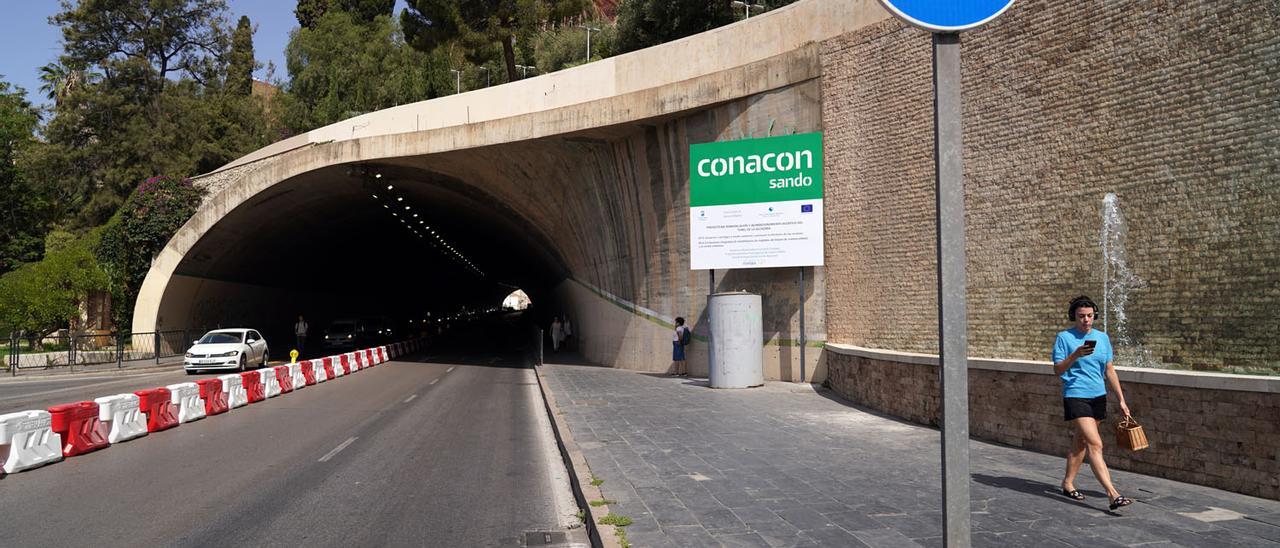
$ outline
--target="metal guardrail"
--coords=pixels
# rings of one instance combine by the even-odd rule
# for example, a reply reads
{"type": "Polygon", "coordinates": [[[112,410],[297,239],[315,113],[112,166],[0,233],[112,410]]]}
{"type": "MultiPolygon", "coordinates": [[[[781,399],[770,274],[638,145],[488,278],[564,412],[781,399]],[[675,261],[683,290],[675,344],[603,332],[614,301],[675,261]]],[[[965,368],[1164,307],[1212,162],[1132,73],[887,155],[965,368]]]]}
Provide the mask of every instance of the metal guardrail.
{"type": "Polygon", "coordinates": [[[64,369],[74,371],[78,368],[95,369],[136,367],[161,363],[164,359],[183,355],[194,339],[204,334],[207,330],[188,329],[154,332],[132,333],[84,333],[72,335],[55,335],[40,337],[28,337],[12,336],[7,344],[7,369],[14,377],[21,371],[35,370],[50,371],[64,369]]]}

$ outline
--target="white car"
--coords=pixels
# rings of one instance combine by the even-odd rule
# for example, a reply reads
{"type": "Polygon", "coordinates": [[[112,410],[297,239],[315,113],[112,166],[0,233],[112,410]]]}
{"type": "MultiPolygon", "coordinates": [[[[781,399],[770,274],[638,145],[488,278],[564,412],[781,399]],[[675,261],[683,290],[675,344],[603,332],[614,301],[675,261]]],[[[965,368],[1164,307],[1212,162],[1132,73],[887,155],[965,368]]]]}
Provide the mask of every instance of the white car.
{"type": "Polygon", "coordinates": [[[184,357],[184,368],[187,374],[193,374],[200,370],[221,369],[232,369],[243,371],[249,366],[262,367],[268,363],[268,347],[266,341],[256,330],[239,328],[214,330],[207,333],[193,344],[184,357]]]}

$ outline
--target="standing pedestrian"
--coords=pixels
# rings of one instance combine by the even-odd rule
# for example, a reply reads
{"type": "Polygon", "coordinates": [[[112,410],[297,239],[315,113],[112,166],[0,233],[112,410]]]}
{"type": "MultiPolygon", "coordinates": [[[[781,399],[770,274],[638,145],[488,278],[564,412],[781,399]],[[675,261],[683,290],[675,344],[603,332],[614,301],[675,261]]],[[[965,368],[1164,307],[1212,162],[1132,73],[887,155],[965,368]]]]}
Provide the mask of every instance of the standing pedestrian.
{"type": "Polygon", "coordinates": [[[558,351],[561,343],[562,343],[565,337],[565,333],[563,324],[558,316],[553,318],[550,330],[553,344],[553,351],[558,351]]]}
{"type": "Polygon", "coordinates": [[[570,349],[568,339],[573,336],[573,333],[569,317],[566,316],[563,321],[563,328],[565,340],[566,348],[568,350],[570,349]]]}
{"type": "Polygon", "coordinates": [[[1108,385],[1118,399],[1120,410],[1127,418],[1130,414],[1113,362],[1113,350],[1108,335],[1093,328],[1097,306],[1088,296],[1081,296],[1071,300],[1068,313],[1069,319],[1074,322],[1073,327],[1058,333],[1053,351],[1054,371],[1062,380],[1064,420],[1070,423],[1074,440],[1068,452],[1065,475],[1061,485],[1063,495],[1075,500],[1084,500],[1084,496],[1074,487],[1074,480],[1083,462],[1087,458],[1095,477],[1106,491],[1111,511],[1132,504],[1132,500],[1121,495],[1112,483],[1103,454],[1103,445],[1098,426],[1106,417],[1108,385]]]}
{"type": "Polygon", "coordinates": [[[305,345],[309,326],[301,314],[300,313],[298,320],[295,324],[294,329],[296,340],[297,349],[301,355],[305,350],[305,345]]]}
{"type": "Polygon", "coordinates": [[[674,375],[679,376],[687,376],[687,363],[685,353],[685,346],[688,344],[691,337],[691,330],[685,324],[685,320],[682,316],[675,318],[675,326],[673,332],[672,354],[673,368],[674,375]]]}

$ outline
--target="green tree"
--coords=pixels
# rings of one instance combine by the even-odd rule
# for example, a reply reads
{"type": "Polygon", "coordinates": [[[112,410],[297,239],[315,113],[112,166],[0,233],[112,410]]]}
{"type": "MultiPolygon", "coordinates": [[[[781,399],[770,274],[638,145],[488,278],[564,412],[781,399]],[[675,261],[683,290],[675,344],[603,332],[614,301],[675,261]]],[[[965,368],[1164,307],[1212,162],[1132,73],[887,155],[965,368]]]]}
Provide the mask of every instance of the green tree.
{"type": "Polygon", "coordinates": [[[618,7],[618,44],[621,52],[629,52],[702,32],[736,21],[730,0],[689,1],[685,0],[623,0],[618,7]]]}
{"type": "Polygon", "coordinates": [[[366,22],[371,22],[379,16],[385,16],[389,17],[393,15],[395,0],[337,0],[338,7],[350,13],[359,20],[366,22]]]}
{"type": "MultiPolygon", "coordinates": [[[[532,41],[535,64],[541,72],[552,72],[586,63],[586,30],[575,25],[564,25],[547,29],[535,35],[532,41]]],[[[591,41],[591,60],[599,60],[617,54],[617,27],[604,20],[591,20],[583,25],[601,30],[592,32],[591,41]]]]}
{"type": "Polygon", "coordinates": [[[366,22],[372,22],[377,16],[392,16],[395,0],[298,0],[295,10],[295,16],[302,28],[313,29],[322,17],[332,8],[340,9],[351,14],[361,21],[366,22]]]}
{"type": "Polygon", "coordinates": [[[496,57],[502,60],[508,82],[517,79],[517,40],[544,28],[577,18],[581,19],[594,11],[593,4],[587,0],[409,0],[407,8],[401,14],[401,21],[408,43],[422,51],[435,51],[443,47],[461,45],[466,60],[472,64],[483,65],[496,57]]]}
{"type": "MultiPolygon", "coordinates": [[[[622,0],[618,7],[617,25],[618,29],[618,53],[624,53],[683,38],[740,20],[744,17],[743,7],[733,7],[731,0],[622,0]]],[[[797,0],[754,0],[750,3],[766,10],[775,9],[792,3],[797,0]]]]}
{"type": "Polygon", "coordinates": [[[114,213],[137,182],[157,173],[187,174],[212,168],[270,142],[262,104],[244,93],[244,75],[252,73],[251,43],[242,42],[232,56],[223,0],[85,0],[77,4],[63,2],[63,11],[50,19],[62,27],[65,49],[60,64],[103,75],[69,88],[41,133],[47,142],[26,157],[22,166],[29,177],[49,185],[50,215],[73,230],[102,224],[114,213]],[[237,86],[237,93],[226,91],[224,79],[237,86]],[[233,70],[223,60],[235,59],[238,64],[233,70]]]}
{"type": "Polygon", "coordinates": [[[301,28],[308,29],[313,29],[323,15],[326,13],[330,6],[330,0],[298,0],[295,9],[295,16],[298,21],[301,28]]]}
{"type": "Polygon", "coordinates": [[[69,325],[78,316],[80,305],[90,292],[106,290],[108,286],[108,277],[98,263],[92,251],[97,242],[99,232],[95,231],[51,251],[39,262],[27,264],[0,277],[0,332],[7,333],[23,332],[40,336],[69,325]]]}
{"type": "Polygon", "coordinates": [[[252,92],[253,72],[257,65],[254,57],[253,30],[250,20],[247,16],[242,16],[232,34],[229,60],[227,65],[226,90],[231,93],[249,96],[252,92]]]}
{"type": "Polygon", "coordinates": [[[334,10],[325,14],[313,28],[299,28],[292,33],[286,51],[286,62],[290,80],[285,92],[279,95],[279,105],[284,125],[294,132],[302,132],[329,124],[363,113],[439,96],[441,90],[452,90],[452,83],[439,56],[425,54],[407,46],[395,22],[386,16],[364,23],[348,11],[334,10]]]}
{"type": "Polygon", "coordinates": [[[72,66],[101,67],[109,81],[118,78],[144,78],[151,93],[158,94],[172,73],[181,74],[202,82],[219,73],[215,68],[220,57],[225,54],[229,40],[225,18],[227,10],[224,0],[81,0],[76,4],[63,0],[62,10],[50,20],[61,27],[65,51],[63,63],[72,66]],[[145,66],[150,70],[140,71],[122,65],[132,61],[145,66]]]}
{"type": "Polygon", "coordinates": [[[21,88],[11,88],[9,83],[0,80],[0,273],[8,272],[26,262],[34,261],[40,258],[44,228],[47,222],[45,197],[38,186],[18,165],[19,159],[39,144],[33,136],[40,118],[38,112],[25,98],[25,91],[21,88]]]}
{"type": "Polygon", "coordinates": [[[131,324],[132,306],[153,259],[164,247],[176,232],[196,212],[205,192],[185,179],[157,176],[148,179],[137,187],[120,210],[101,230],[101,236],[94,248],[96,256],[109,276],[113,302],[121,305],[112,307],[113,322],[117,325],[131,324]]]}

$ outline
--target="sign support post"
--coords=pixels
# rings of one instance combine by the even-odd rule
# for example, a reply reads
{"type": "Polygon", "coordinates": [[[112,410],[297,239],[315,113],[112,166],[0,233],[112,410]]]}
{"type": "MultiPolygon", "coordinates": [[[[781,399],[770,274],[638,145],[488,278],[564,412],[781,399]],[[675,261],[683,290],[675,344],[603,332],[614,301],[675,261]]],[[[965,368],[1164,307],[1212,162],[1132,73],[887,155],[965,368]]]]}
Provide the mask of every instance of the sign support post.
{"type": "Polygon", "coordinates": [[[799,270],[799,347],[800,369],[800,382],[805,382],[806,378],[805,343],[806,345],[805,328],[805,267],[800,265],[799,270]]]}
{"type": "Polygon", "coordinates": [[[948,547],[965,547],[970,546],[969,445],[967,362],[966,265],[965,242],[960,60],[960,39],[957,33],[933,33],[933,76],[935,91],[935,152],[939,345],[942,397],[942,463],[945,541],[948,547]]]}
{"type": "Polygon", "coordinates": [[[944,544],[948,547],[967,548],[971,545],[968,387],[966,286],[960,38],[958,33],[982,26],[1008,10],[1015,0],[879,0],[886,10],[903,21],[932,34],[935,135],[935,165],[939,351],[941,399],[944,544]]]}

